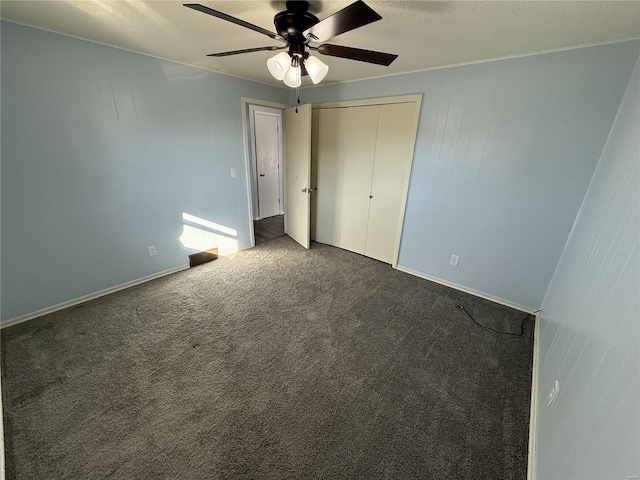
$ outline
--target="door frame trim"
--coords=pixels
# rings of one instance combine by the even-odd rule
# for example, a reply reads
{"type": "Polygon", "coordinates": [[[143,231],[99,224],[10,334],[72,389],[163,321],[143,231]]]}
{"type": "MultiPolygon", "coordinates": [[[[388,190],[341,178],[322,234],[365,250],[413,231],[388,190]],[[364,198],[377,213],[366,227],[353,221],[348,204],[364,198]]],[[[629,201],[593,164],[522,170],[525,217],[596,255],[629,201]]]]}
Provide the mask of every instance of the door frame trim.
{"type": "Polygon", "coordinates": [[[253,221],[253,203],[251,183],[251,171],[250,166],[251,158],[250,151],[251,147],[250,143],[251,141],[249,131],[249,105],[265,107],[283,110],[290,107],[288,105],[264,100],[245,97],[241,97],[242,124],[244,141],[243,140],[245,160],[245,187],[247,192],[249,229],[250,237],[250,247],[255,247],[255,235],[253,221]]]}
{"type": "Polygon", "coordinates": [[[414,120],[413,124],[416,132],[411,150],[411,161],[409,167],[409,174],[402,193],[403,202],[401,208],[400,220],[396,236],[393,258],[392,267],[397,269],[402,233],[404,225],[406,208],[409,185],[411,180],[415,150],[415,144],[418,137],[418,130],[422,99],[422,94],[407,95],[387,97],[362,99],[323,103],[312,105],[312,109],[317,110],[323,109],[342,108],[382,105],[405,103],[416,103],[414,120]]]}

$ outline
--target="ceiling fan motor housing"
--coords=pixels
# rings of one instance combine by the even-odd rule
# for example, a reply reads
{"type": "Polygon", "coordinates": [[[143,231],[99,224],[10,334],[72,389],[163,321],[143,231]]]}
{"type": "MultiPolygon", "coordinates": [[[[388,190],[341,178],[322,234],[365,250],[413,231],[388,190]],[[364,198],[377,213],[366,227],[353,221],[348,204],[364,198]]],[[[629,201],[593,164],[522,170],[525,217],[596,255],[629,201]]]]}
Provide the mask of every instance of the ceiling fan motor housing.
{"type": "Polygon", "coordinates": [[[274,24],[278,34],[288,41],[289,53],[292,58],[292,64],[295,66],[299,65],[303,60],[308,55],[305,50],[306,40],[302,33],[309,28],[319,22],[319,19],[314,15],[308,12],[309,5],[307,1],[301,1],[289,0],[286,4],[287,10],[277,13],[274,18],[274,24]]]}
{"type": "Polygon", "coordinates": [[[287,10],[277,13],[274,18],[274,23],[277,33],[284,38],[288,39],[293,36],[299,36],[303,41],[305,40],[301,33],[319,22],[319,19],[314,15],[308,12],[308,1],[290,1],[286,3],[287,10]]]}

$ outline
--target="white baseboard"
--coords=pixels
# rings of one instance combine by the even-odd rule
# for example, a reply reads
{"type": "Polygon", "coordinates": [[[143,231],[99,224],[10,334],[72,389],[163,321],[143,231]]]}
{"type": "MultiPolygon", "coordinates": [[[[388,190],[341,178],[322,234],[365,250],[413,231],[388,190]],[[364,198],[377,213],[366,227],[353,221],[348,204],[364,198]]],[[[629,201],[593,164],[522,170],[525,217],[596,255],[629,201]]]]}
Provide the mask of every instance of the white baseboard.
{"type": "Polygon", "coordinates": [[[402,266],[396,266],[395,268],[400,271],[449,287],[499,304],[530,314],[533,314],[538,310],[527,307],[475,290],[444,280],[421,273],[402,266]]]}
{"type": "Polygon", "coordinates": [[[166,270],[124,283],[58,304],[2,322],[0,329],[14,325],[51,313],[76,305],[122,290],[162,277],[190,268],[187,264],[166,270]]]}
{"type": "Polygon", "coordinates": [[[528,462],[527,480],[535,480],[536,476],[536,415],[537,409],[538,387],[539,350],[539,334],[540,330],[539,323],[540,313],[535,313],[534,330],[533,358],[532,367],[531,399],[530,406],[528,462]]]}

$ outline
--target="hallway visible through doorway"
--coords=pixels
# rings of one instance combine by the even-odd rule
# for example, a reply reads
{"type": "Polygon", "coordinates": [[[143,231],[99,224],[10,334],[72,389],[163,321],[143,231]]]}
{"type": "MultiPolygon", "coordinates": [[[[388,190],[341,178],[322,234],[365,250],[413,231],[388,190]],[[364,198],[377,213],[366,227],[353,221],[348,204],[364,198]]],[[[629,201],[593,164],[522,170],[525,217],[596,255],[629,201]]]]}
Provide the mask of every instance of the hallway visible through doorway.
{"type": "Polygon", "coordinates": [[[284,235],[284,215],[278,215],[258,220],[254,220],[254,228],[255,244],[257,245],[284,235]]]}

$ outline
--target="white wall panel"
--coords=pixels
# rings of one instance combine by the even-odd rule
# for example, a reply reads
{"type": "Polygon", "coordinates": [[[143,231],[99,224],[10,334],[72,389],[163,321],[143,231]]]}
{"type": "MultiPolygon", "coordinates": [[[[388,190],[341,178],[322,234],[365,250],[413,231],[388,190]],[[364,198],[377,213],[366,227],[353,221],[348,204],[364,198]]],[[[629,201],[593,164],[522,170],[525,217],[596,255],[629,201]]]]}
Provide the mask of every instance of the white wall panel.
{"type": "Polygon", "coordinates": [[[638,384],[640,369],[640,75],[637,64],[577,218],[543,302],[540,320],[540,365],[537,419],[537,479],[624,479],[640,475],[640,388],[638,384]],[[560,392],[551,407],[547,407],[546,396],[556,379],[561,383],[560,392]]]}

